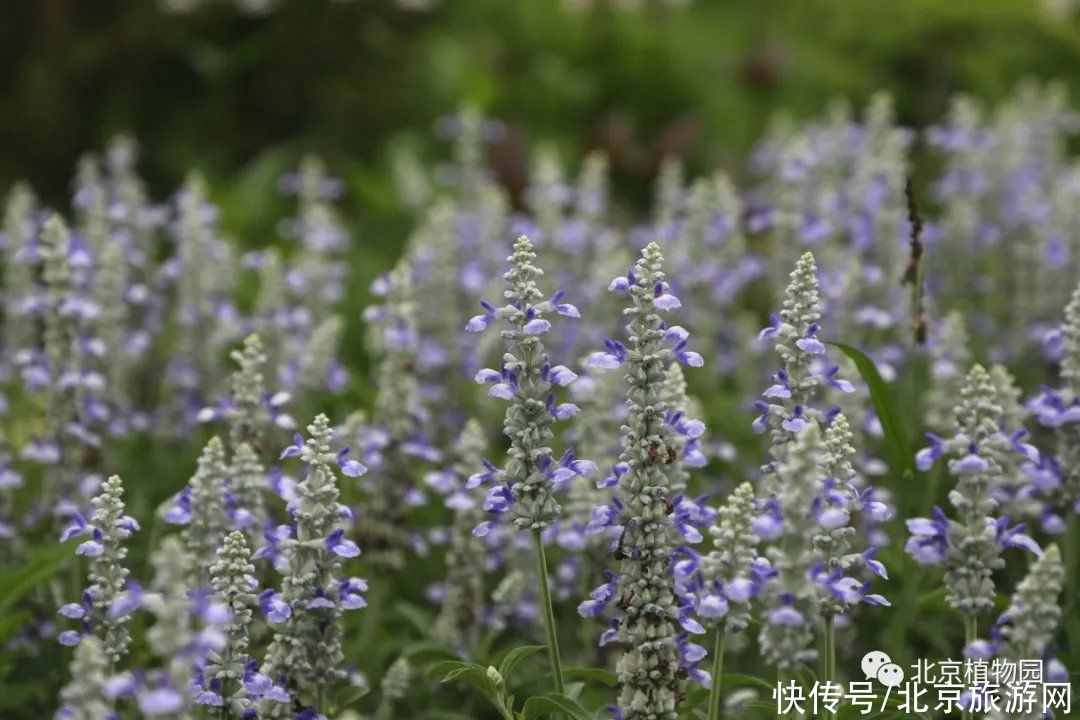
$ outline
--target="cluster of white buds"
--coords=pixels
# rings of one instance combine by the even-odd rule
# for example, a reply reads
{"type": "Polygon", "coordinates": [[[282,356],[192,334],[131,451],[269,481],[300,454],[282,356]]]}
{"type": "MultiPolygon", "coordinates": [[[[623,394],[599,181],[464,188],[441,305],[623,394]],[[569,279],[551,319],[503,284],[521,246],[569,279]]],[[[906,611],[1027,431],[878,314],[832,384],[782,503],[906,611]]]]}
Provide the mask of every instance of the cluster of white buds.
{"type": "Polygon", "coordinates": [[[954,422],[954,408],[963,385],[965,374],[972,364],[972,358],[964,316],[961,312],[953,311],[945,316],[931,338],[930,355],[930,368],[931,386],[925,395],[924,404],[924,423],[931,432],[943,434],[952,430],[954,422]]]}
{"type": "Polygon", "coordinates": [[[226,495],[230,474],[224,444],[216,435],[207,444],[198,458],[196,470],[176,505],[182,505],[186,499],[186,522],[180,534],[190,563],[188,568],[189,580],[197,587],[204,588],[209,586],[210,578],[209,569],[213,562],[226,534],[233,526],[226,507],[226,495]]]}

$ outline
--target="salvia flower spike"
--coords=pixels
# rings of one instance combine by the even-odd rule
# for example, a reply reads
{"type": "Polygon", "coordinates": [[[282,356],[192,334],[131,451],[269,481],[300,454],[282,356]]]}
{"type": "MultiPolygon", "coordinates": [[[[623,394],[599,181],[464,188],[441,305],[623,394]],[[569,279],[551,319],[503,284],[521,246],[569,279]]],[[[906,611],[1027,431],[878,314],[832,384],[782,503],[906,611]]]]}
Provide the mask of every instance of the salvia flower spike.
{"type": "Polygon", "coordinates": [[[518,529],[540,533],[559,517],[561,508],[554,495],[556,479],[568,473],[566,481],[578,474],[590,474],[596,468],[591,462],[575,461],[561,468],[552,455],[552,423],[576,414],[578,407],[570,403],[556,404],[554,397],[555,388],[572,383],[578,376],[563,365],[552,366],[545,351],[543,338],[552,328],[547,316],[551,311],[574,319],[580,315],[573,305],[560,302],[562,293],[558,292],[547,300],[537,285],[544,272],[534,264],[536,255],[528,238],[520,236],[508,260],[510,266],[504,276],[508,286],[504,293],[507,304],[498,308],[484,301],[485,314],[472,317],[466,328],[473,332],[480,332],[497,319],[504,319],[509,327],[501,332],[509,346],[497,369],[482,369],[475,376],[477,383],[492,383],[488,394],[510,402],[505,415],[504,432],[510,440],[507,464],[498,474],[498,484],[489,490],[483,506],[490,512],[505,514],[518,529]]]}
{"type": "MultiPolygon", "coordinates": [[[[806,252],[800,257],[791,273],[780,314],[772,316],[772,323],[759,334],[759,341],[773,341],[783,366],[773,377],[773,384],[766,389],[757,405],[761,413],[752,426],[756,432],[770,431],[770,454],[774,462],[782,460],[787,446],[810,423],[824,423],[825,415],[815,404],[821,388],[830,385],[848,393],[854,389],[850,382],[838,379],[829,367],[821,367],[826,345],[818,338],[821,316],[816,265],[813,254],[806,252]]],[[[763,469],[768,473],[774,465],[770,462],[763,469]]]]}
{"type": "Polygon", "coordinates": [[[948,457],[948,469],[956,478],[956,485],[948,497],[956,512],[956,519],[949,518],[936,506],[932,517],[908,519],[907,525],[911,535],[905,548],[921,564],[944,564],[948,604],[971,618],[992,608],[994,600],[993,572],[1005,565],[1001,555],[1004,548],[1013,547],[1040,553],[1038,545],[1025,533],[1023,524],[1010,526],[1008,517],[999,514],[993,490],[1016,455],[1028,455],[1037,460],[1037,451],[1030,446],[1016,442],[1001,431],[1003,412],[990,374],[981,366],[975,364],[967,375],[955,413],[956,422],[954,436],[946,440],[928,434],[930,445],[918,453],[916,460],[920,468],[926,470],[941,456],[948,457]]]}
{"type": "MultiPolygon", "coordinates": [[[[276,631],[266,657],[266,675],[272,678],[285,674],[303,695],[303,700],[317,709],[327,689],[345,676],[340,619],[344,610],[363,606],[357,599],[367,586],[362,579],[341,577],[341,558],[359,556],[359,547],[344,536],[343,521],[347,512],[340,504],[335,467],[340,467],[346,474],[357,475],[364,471],[360,464],[345,459],[345,451],[335,452],[332,447],[333,433],[328,417],[319,414],[307,428],[309,437],[305,440],[297,435],[296,443],[284,451],[283,457],[298,457],[307,467],[307,476],[296,486],[295,495],[288,508],[293,521],[279,547],[285,556],[284,576],[281,593],[269,588],[261,593],[259,601],[276,631]]],[[[285,710],[282,703],[271,703],[263,712],[277,718],[285,710]]]]}
{"type": "Polygon", "coordinates": [[[210,568],[213,599],[228,611],[229,619],[223,647],[209,651],[207,666],[202,668],[204,687],[194,702],[222,708],[221,712],[229,717],[239,718],[248,716],[253,708],[253,699],[265,694],[271,686],[271,680],[257,671],[255,662],[249,655],[249,635],[254,609],[258,607],[256,592],[258,583],[254,576],[255,570],[245,536],[242,532],[234,531],[227,536],[217,555],[217,560],[210,568]]]}
{"type": "Polygon", "coordinates": [[[594,515],[622,528],[616,548],[619,569],[579,607],[579,614],[594,615],[613,602],[618,607],[615,629],[602,637],[601,642],[616,640],[625,648],[616,668],[621,688],[617,706],[623,720],[675,720],[680,681],[680,625],[692,633],[704,632],[700,624],[686,613],[690,602],[677,597],[672,578],[672,556],[678,540],[668,465],[676,459],[672,428],[665,420],[666,370],[673,354],[693,365],[701,365],[701,357],[686,350],[687,334],[680,328],[669,328],[661,315],[682,306],[670,289],[663,272],[663,255],[654,242],[646,247],[632,272],[610,283],[612,291],[629,291],[627,346],[609,340],[609,352],[590,355],[590,367],[599,368],[623,365],[627,390],[628,416],[623,431],[622,467],[614,505],[598,508],[594,515]]]}
{"type": "Polygon", "coordinates": [[[71,680],[60,692],[61,706],[55,716],[55,720],[101,720],[105,718],[113,717],[112,703],[107,700],[103,694],[103,688],[109,675],[111,664],[100,639],[92,636],[83,639],[76,648],[71,666],[71,680]]]}
{"type": "Polygon", "coordinates": [[[60,609],[60,614],[80,621],[82,632],[70,630],[61,633],[58,640],[65,645],[77,645],[84,634],[91,633],[102,641],[101,650],[106,654],[111,668],[126,655],[130,644],[130,634],[127,625],[130,608],[123,608],[117,604],[125,590],[129,572],[125,564],[128,551],[124,544],[139,527],[137,522],[125,513],[122,482],[118,476],[112,476],[103,483],[100,492],[93,500],[94,510],[88,523],[81,515],[76,514],[61,536],[61,541],[76,537],[84,538],[76,548],[76,554],[90,558],[89,585],[78,602],[65,605],[60,609]]]}
{"type": "Polygon", "coordinates": [[[450,486],[446,488],[446,506],[453,510],[454,517],[446,556],[447,572],[441,608],[433,629],[434,635],[453,647],[471,647],[475,644],[480,619],[484,609],[484,574],[488,557],[483,539],[475,536],[472,531],[483,519],[484,513],[480,505],[479,489],[470,490],[466,485],[468,480],[483,463],[486,440],[482,426],[476,419],[470,419],[465,425],[457,442],[454,465],[445,473],[450,486]]]}

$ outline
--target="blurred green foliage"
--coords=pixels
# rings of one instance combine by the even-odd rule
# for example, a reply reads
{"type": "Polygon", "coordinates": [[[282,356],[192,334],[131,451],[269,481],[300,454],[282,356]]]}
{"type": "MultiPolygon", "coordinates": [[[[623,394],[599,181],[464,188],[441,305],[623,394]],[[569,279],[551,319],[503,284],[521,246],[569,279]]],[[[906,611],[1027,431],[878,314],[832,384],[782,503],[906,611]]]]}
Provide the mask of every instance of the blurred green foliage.
{"type": "MultiPolygon", "coordinates": [[[[428,11],[407,11],[390,0],[283,0],[268,16],[244,16],[230,1],[210,0],[189,15],[169,14],[151,0],[40,0],[0,5],[0,188],[23,176],[52,201],[64,199],[75,157],[119,131],[131,131],[143,141],[145,174],[160,193],[174,188],[187,168],[200,167],[219,186],[268,152],[291,161],[307,149],[325,155],[371,213],[396,210],[386,177],[386,149],[394,138],[413,136],[428,152],[434,120],[468,101],[507,121],[511,132],[494,150],[494,165],[512,191],[526,182],[528,148],[553,140],[569,159],[597,146],[609,152],[623,193],[642,194],[663,154],[682,154],[694,170],[718,164],[739,172],[752,143],[779,110],[799,117],[816,113],[834,96],[860,104],[878,88],[894,92],[902,122],[920,126],[939,118],[951,93],[964,90],[991,102],[1002,97],[1024,76],[1072,78],[1080,71],[1080,19],[1050,14],[1043,0],[899,0],[885,4],[863,0],[699,0],[677,9],[649,0],[639,12],[616,12],[603,0],[580,12],[560,0],[443,0],[428,11]]],[[[257,204],[242,216],[266,215],[257,204]]]]}

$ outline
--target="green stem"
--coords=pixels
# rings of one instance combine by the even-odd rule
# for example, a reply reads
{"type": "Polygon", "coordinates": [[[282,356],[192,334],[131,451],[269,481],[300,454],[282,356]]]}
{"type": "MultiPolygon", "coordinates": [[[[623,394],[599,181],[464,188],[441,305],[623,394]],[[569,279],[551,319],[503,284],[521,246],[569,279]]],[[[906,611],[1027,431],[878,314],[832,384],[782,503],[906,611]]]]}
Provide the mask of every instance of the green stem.
{"type": "Polygon", "coordinates": [[[713,654],[712,681],[710,692],[710,700],[708,720],[716,720],[720,717],[721,683],[723,664],[725,633],[722,621],[717,629],[714,644],[713,654]]]}
{"type": "Polygon", "coordinates": [[[565,694],[563,677],[558,645],[555,623],[548,581],[548,575],[545,552],[540,532],[534,532],[537,568],[541,601],[541,606],[547,638],[549,661],[555,685],[555,690],[561,694],[565,694]]]}
{"type": "MultiPolygon", "coordinates": [[[[823,646],[824,680],[828,687],[835,682],[835,619],[833,614],[829,613],[824,616],[823,646]]],[[[826,710],[825,714],[827,718],[834,718],[836,714],[826,710]]]]}
{"type": "MultiPolygon", "coordinates": [[[[965,647],[977,639],[977,619],[974,614],[964,613],[965,643],[965,647]]],[[[974,713],[970,710],[963,710],[963,716],[964,720],[972,720],[974,713]]]]}

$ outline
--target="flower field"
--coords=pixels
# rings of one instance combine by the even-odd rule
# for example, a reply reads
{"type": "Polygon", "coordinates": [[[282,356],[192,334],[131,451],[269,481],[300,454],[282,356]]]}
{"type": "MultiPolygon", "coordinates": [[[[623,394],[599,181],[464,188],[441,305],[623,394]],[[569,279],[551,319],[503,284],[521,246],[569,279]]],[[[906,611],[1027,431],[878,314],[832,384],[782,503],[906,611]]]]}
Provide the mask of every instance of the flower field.
{"type": "Polygon", "coordinates": [[[1080,659],[1080,173],[1069,143],[1080,126],[1063,87],[1030,81],[997,104],[962,95],[928,128],[904,127],[884,91],[857,109],[835,102],[813,118],[771,123],[741,162],[746,173],[691,172],[672,156],[661,162],[648,203],[619,202],[604,153],[567,157],[536,147],[522,193],[510,193],[490,160],[508,125],[466,104],[431,129],[448,162],[399,162],[395,190],[413,214],[397,258],[366,250],[333,158],[309,154],[276,181],[289,214],[264,220],[274,237],[236,238],[209,183],[195,170],[164,194],[141,177],[138,140],[122,135],[76,160],[68,202],[52,204],[23,182],[5,192],[0,245],[0,718],[360,720],[783,718],[1072,718],[1071,682],[1080,659]]]}

